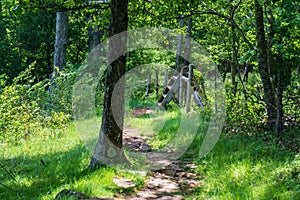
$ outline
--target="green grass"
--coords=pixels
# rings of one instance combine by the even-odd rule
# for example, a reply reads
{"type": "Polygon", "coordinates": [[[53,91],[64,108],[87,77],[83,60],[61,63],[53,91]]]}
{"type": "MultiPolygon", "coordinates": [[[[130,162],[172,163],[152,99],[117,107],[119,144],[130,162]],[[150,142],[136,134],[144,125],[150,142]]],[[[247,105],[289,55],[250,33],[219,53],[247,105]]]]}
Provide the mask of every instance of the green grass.
{"type": "Polygon", "coordinates": [[[0,169],[0,199],[46,199],[53,199],[62,189],[72,189],[84,193],[89,196],[106,197],[111,197],[117,192],[121,192],[120,188],[115,185],[112,180],[113,177],[126,177],[132,179],[140,188],[144,182],[144,178],[138,175],[112,168],[106,167],[102,167],[94,171],[87,170],[91,156],[90,152],[86,150],[85,146],[81,142],[77,134],[75,133],[73,125],[64,130],[57,130],[57,133],[47,134],[41,134],[38,136],[29,138],[17,146],[6,144],[2,144],[0,148],[0,162],[2,166],[0,169]]]}
{"type": "Polygon", "coordinates": [[[267,199],[300,199],[300,155],[283,148],[273,145],[267,144],[259,139],[252,138],[248,136],[227,136],[222,137],[211,153],[205,158],[194,160],[198,165],[197,171],[203,176],[202,185],[193,196],[202,199],[267,199]]]}
{"type": "MultiPolygon", "coordinates": [[[[300,154],[295,152],[295,148],[289,149],[279,145],[278,140],[271,136],[273,133],[267,133],[268,137],[265,136],[266,133],[256,136],[223,134],[211,153],[204,158],[197,157],[199,151],[203,140],[203,132],[205,133],[209,124],[209,120],[207,116],[202,116],[202,124],[198,130],[198,134],[188,150],[183,156],[184,159],[189,159],[193,162],[198,165],[197,171],[202,184],[191,194],[185,194],[186,199],[248,199],[254,200],[273,199],[282,199],[293,200],[300,199],[300,154]]],[[[171,111],[164,114],[153,115],[152,117],[136,118],[130,118],[126,120],[126,123],[139,130],[142,134],[151,133],[152,136],[148,142],[158,149],[169,143],[174,136],[175,138],[180,122],[180,114],[176,111],[171,111]]],[[[299,130],[290,129],[286,135],[295,137],[294,131],[299,132],[299,130]]]]}
{"type": "MultiPolygon", "coordinates": [[[[0,175],[0,199],[39,199],[43,200],[52,199],[63,189],[72,189],[90,196],[105,197],[110,197],[119,192],[134,192],[132,191],[123,191],[112,182],[112,177],[124,177],[132,179],[140,189],[144,185],[145,177],[114,168],[104,167],[91,171],[87,169],[91,156],[91,151],[88,151],[76,131],[73,124],[68,127],[63,129],[51,130],[46,129],[41,133],[22,141],[18,145],[6,144],[1,144],[0,149],[0,175]]],[[[300,199],[300,154],[278,145],[271,137],[257,137],[245,135],[237,135],[223,134],[211,153],[204,158],[197,158],[197,152],[200,148],[203,136],[210,121],[204,115],[201,119],[203,123],[198,129],[198,134],[195,140],[183,157],[189,159],[199,166],[197,170],[201,184],[193,193],[185,194],[185,199],[260,199],[288,199],[300,199]]],[[[149,142],[155,148],[160,148],[173,141],[181,121],[182,114],[175,110],[172,110],[164,113],[160,112],[139,117],[128,116],[125,120],[125,125],[139,130],[140,134],[149,136],[149,142]]],[[[89,126],[95,122],[86,121],[84,125],[89,126]]]]}

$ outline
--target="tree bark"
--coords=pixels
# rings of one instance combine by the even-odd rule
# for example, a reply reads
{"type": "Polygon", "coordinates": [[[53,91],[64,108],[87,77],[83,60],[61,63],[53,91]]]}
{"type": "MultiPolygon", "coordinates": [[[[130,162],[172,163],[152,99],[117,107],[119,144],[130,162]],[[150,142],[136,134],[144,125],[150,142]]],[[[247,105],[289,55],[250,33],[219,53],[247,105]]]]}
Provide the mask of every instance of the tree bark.
{"type": "Polygon", "coordinates": [[[89,52],[90,52],[99,44],[101,39],[104,34],[104,31],[101,31],[98,26],[98,25],[95,24],[93,20],[93,16],[89,13],[87,15],[86,13],[86,18],[87,22],[91,22],[94,24],[89,25],[88,30],[88,34],[89,38],[88,42],[89,52]]]}
{"type": "Polygon", "coordinates": [[[0,2],[0,37],[4,37],[0,39],[4,39],[6,35],[6,28],[4,24],[3,17],[2,11],[3,13],[2,6],[2,2],[0,2]]]}
{"type": "Polygon", "coordinates": [[[283,97],[283,91],[284,89],[282,83],[282,73],[279,65],[277,68],[277,105],[276,120],[275,131],[275,135],[280,138],[283,128],[283,113],[284,115],[283,109],[283,105],[282,101],[283,97]]]}
{"type": "MultiPolygon", "coordinates": [[[[6,31],[5,31],[6,29],[4,25],[2,13],[3,12],[2,9],[2,2],[0,2],[0,48],[1,48],[0,50],[3,50],[5,45],[6,35],[6,31]]],[[[5,65],[5,61],[3,60],[5,60],[4,55],[3,56],[1,52],[0,59],[0,74],[3,74],[4,72],[5,65]]]]}
{"type": "Polygon", "coordinates": [[[257,54],[258,58],[258,62],[260,77],[261,77],[264,90],[264,100],[266,104],[267,112],[267,118],[268,116],[267,122],[268,126],[273,129],[275,127],[276,117],[276,102],[275,98],[274,89],[272,86],[271,76],[269,68],[268,57],[268,51],[267,42],[265,38],[265,34],[263,18],[263,9],[258,0],[255,0],[255,14],[256,32],[257,54]]]}
{"type": "Polygon", "coordinates": [[[238,62],[237,56],[238,58],[238,51],[236,45],[237,39],[235,29],[235,27],[232,23],[231,29],[232,33],[232,55],[231,72],[231,76],[233,87],[233,92],[234,96],[236,96],[237,90],[237,83],[236,78],[238,62]]]}
{"type": "Polygon", "coordinates": [[[191,49],[191,45],[192,29],[192,16],[189,16],[188,19],[187,23],[186,38],[186,42],[184,52],[184,63],[187,67],[189,64],[190,55],[191,49]]]}
{"type": "Polygon", "coordinates": [[[65,12],[57,12],[56,17],[56,32],[55,41],[54,60],[54,66],[59,68],[59,70],[62,70],[66,65],[66,50],[67,42],[68,22],[68,14],[65,12]]]}
{"type": "Polygon", "coordinates": [[[90,163],[90,167],[94,167],[98,165],[123,164],[126,160],[123,152],[122,143],[122,138],[124,115],[124,87],[125,79],[121,77],[125,74],[126,66],[126,36],[123,38],[111,39],[114,35],[122,32],[127,31],[128,23],[128,0],[112,0],[111,9],[111,21],[109,29],[109,34],[110,38],[109,45],[109,61],[110,65],[107,69],[106,78],[106,82],[104,100],[104,108],[102,116],[102,123],[99,138],[93,155],[90,163]],[[114,90],[116,89],[117,93],[112,100],[114,90]],[[121,52],[121,57],[116,56],[121,52]],[[115,86],[119,80],[118,87],[115,86]]]}
{"type": "MultiPolygon", "coordinates": [[[[177,69],[179,67],[180,63],[180,58],[181,52],[182,40],[183,36],[184,35],[180,34],[179,33],[178,38],[177,50],[176,55],[176,64],[175,69],[177,69]]],[[[183,13],[180,17],[180,22],[179,24],[181,29],[183,27],[184,21],[184,16],[183,13]]]]}
{"type": "MultiPolygon", "coordinates": [[[[268,49],[268,53],[269,73],[275,75],[276,72],[276,79],[277,83],[274,83],[273,86],[274,90],[277,89],[277,93],[276,98],[277,96],[276,109],[276,121],[274,130],[277,137],[280,139],[283,128],[283,115],[284,115],[282,99],[283,99],[283,93],[284,89],[283,82],[283,73],[281,67],[285,68],[287,67],[281,65],[285,62],[281,59],[281,55],[273,56],[271,49],[271,48],[268,49]],[[274,59],[276,59],[276,62],[274,62],[274,59]]],[[[272,12],[272,9],[267,10],[269,17],[267,18],[269,23],[268,28],[269,26],[269,30],[267,36],[268,46],[270,47],[272,46],[274,42],[275,30],[275,19],[272,12]]]]}

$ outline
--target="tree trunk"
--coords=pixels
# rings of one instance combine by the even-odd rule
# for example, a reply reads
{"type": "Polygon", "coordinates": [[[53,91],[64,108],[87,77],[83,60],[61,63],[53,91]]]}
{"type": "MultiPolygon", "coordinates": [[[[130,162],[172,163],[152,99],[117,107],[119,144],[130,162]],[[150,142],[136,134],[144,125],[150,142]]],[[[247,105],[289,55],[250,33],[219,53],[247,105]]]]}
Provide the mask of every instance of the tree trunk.
{"type": "Polygon", "coordinates": [[[5,39],[6,33],[6,28],[3,20],[3,16],[2,11],[3,13],[2,8],[2,4],[0,1],[0,33],[1,41],[5,39]]]}
{"type": "MultiPolygon", "coordinates": [[[[2,2],[0,2],[0,49],[1,51],[5,50],[4,45],[5,47],[5,42],[4,42],[6,39],[6,28],[4,24],[2,13],[3,12],[2,9],[2,2]]],[[[5,61],[4,54],[3,56],[1,52],[0,59],[0,74],[3,74],[4,72],[5,67],[5,63],[4,59],[5,61]]]]}
{"type": "MultiPolygon", "coordinates": [[[[280,138],[283,128],[283,114],[284,116],[283,107],[283,103],[282,103],[284,87],[283,84],[283,73],[281,67],[285,68],[286,67],[281,64],[285,62],[281,59],[281,55],[277,55],[276,58],[276,64],[274,61],[274,56],[272,55],[271,48],[269,48],[268,53],[269,73],[273,75],[274,73],[274,76],[276,72],[276,78],[277,82],[275,86],[275,82],[273,85],[274,91],[276,86],[277,91],[276,116],[275,130],[275,135],[280,138]]],[[[269,29],[268,34],[268,46],[271,47],[273,44],[275,33],[275,19],[272,12],[272,8],[267,11],[268,13],[268,20],[269,24],[268,25],[269,29]]]]}
{"type": "Polygon", "coordinates": [[[59,70],[62,70],[66,65],[66,49],[67,41],[68,21],[68,14],[65,12],[57,12],[56,15],[56,32],[55,41],[54,60],[54,66],[59,68],[59,70]]]}
{"type": "Polygon", "coordinates": [[[258,58],[258,62],[260,77],[261,77],[264,90],[264,100],[266,104],[267,112],[267,118],[268,116],[267,122],[268,126],[273,129],[275,127],[276,117],[276,102],[275,98],[274,89],[272,86],[271,76],[269,68],[268,57],[267,55],[268,51],[267,42],[265,38],[265,34],[263,18],[263,9],[261,5],[259,4],[258,0],[255,0],[255,14],[256,32],[257,54],[258,58]]]}
{"type": "Polygon", "coordinates": [[[57,68],[58,68],[60,72],[66,65],[66,49],[67,41],[68,21],[68,14],[65,12],[57,12],[56,15],[56,33],[55,37],[54,54],[54,58],[53,62],[54,66],[53,72],[50,75],[51,82],[49,88],[48,87],[49,103],[48,108],[50,111],[53,107],[52,96],[52,90],[54,86],[54,80],[57,74],[57,68]]]}
{"type": "Polygon", "coordinates": [[[110,38],[109,45],[109,61],[110,65],[107,69],[106,78],[106,82],[104,100],[104,108],[102,116],[102,123],[99,138],[92,158],[90,163],[90,167],[94,167],[100,164],[104,165],[117,164],[121,164],[126,160],[122,148],[122,138],[124,114],[124,86],[125,80],[124,78],[120,79],[125,73],[126,65],[126,36],[113,39],[110,37],[127,30],[128,24],[128,0],[112,0],[111,9],[111,21],[109,29],[109,34],[110,38]],[[117,95],[113,96],[116,99],[112,99],[113,91],[117,89],[117,95]],[[115,87],[118,81],[122,81],[118,83],[118,88],[115,87]],[[122,56],[116,56],[121,52],[122,56]]]}
{"type": "Polygon", "coordinates": [[[282,102],[283,96],[283,91],[284,89],[282,83],[282,76],[281,78],[282,73],[279,65],[277,68],[277,107],[276,120],[275,131],[275,135],[280,138],[283,128],[283,106],[282,102]]]}
{"type": "MultiPolygon", "coordinates": [[[[178,38],[177,50],[176,55],[176,65],[175,69],[177,69],[179,67],[180,63],[180,58],[181,52],[182,40],[183,36],[184,35],[180,34],[179,33],[178,38]]],[[[184,16],[183,13],[180,17],[180,28],[184,27],[183,26],[184,20],[184,16]]]]}
{"type": "MultiPolygon", "coordinates": [[[[92,24],[90,24],[88,28],[88,34],[89,38],[88,42],[89,52],[91,52],[100,42],[101,38],[104,34],[104,31],[101,31],[98,26],[94,23],[92,24]]],[[[86,13],[86,18],[87,22],[95,22],[93,21],[93,17],[89,12],[87,15],[86,13]]]]}
{"type": "Polygon", "coordinates": [[[231,27],[232,43],[232,54],[231,71],[231,76],[233,88],[233,92],[234,96],[236,96],[237,88],[237,84],[238,84],[236,80],[237,69],[238,63],[238,52],[236,42],[237,44],[237,37],[234,24],[232,23],[231,27]]]}
{"type": "Polygon", "coordinates": [[[188,19],[187,23],[186,38],[186,43],[184,53],[184,63],[187,67],[189,64],[190,55],[191,49],[191,45],[192,29],[192,16],[189,16],[188,19]]]}

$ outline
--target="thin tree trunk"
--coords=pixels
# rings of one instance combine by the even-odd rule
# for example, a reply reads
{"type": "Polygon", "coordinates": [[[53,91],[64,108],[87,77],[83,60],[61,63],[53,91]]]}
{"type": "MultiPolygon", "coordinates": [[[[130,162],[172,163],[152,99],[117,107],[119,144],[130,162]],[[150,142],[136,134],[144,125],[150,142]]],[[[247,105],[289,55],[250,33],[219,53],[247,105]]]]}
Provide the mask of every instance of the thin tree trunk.
{"type": "Polygon", "coordinates": [[[86,13],[86,18],[87,22],[91,22],[92,24],[89,25],[88,30],[88,37],[89,35],[88,42],[89,52],[91,52],[100,42],[100,41],[104,34],[104,31],[101,31],[98,26],[98,25],[95,24],[93,20],[93,16],[89,13],[87,15],[86,13]]]}
{"type": "Polygon", "coordinates": [[[236,8],[233,4],[233,1],[231,1],[230,11],[231,25],[231,35],[232,39],[231,43],[232,49],[232,53],[231,70],[231,77],[233,88],[233,92],[234,96],[236,96],[237,90],[237,86],[238,82],[236,81],[236,77],[238,68],[238,49],[237,44],[238,40],[236,32],[236,27],[234,23],[234,19],[236,8]]]}
{"type": "Polygon", "coordinates": [[[263,18],[263,9],[258,0],[255,0],[255,13],[256,31],[257,53],[258,58],[259,72],[261,77],[264,90],[264,100],[266,104],[267,112],[267,118],[268,116],[267,122],[268,126],[273,129],[275,127],[276,117],[276,108],[275,110],[276,104],[274,90],[272,86],[271,77],[268,64],[268,58],[267,54],[268,52],[267,47],[267,43],[265,38],[265,34],[263,18]]]}
{"type": "Polygon", "coordinates": [[[275,134],[277,137],[281,137],[281,135],[283,128],[283,106],[282,102],[283,94],[283,88],[282,83],[281,70],[279,66],[277,68],[277,102],[276,122],[275,129],[275,134]]]}
{"type": "Polygon", "coordinates": [[[191,45],[192,29],[192,16],[189,16],[188,18],[186,34],[186,44],[184,52],[184,63],[187,67],[189,64],[190,55],[191,49],[191,45]]]}
{"type": "Polygon", "coordinates": [[[0,37],[1,37],[0,39],[3,40],[6,38],[6,28],[4,23],[5,23],[3,20],[3,16],[2,11],[3,13],[2,6],[2,2],[0,2],[0,37]]]}
{"type": "Polygon", "coordinates": [[[68,16],[67,12],[57,12],[56,15],[56,33],[55,37],[54,54],[54,58],[53,62],[54,66],[53,72],[50,75],[51,82],[49,87],[48,89],[48,93],[50,101],[49,102],[48,108],[50,111],[53,107],[52,96],[52,90],[54,86],[54,80],[57,74],[57,68],[58,68],[60,72],[66,65],[66,48],[67,42],[68,22],[68,16]]]}
{"type": "MultiPolygon", "coordinates": [[[[94,167],[100,164],[106,165],[115,164],[121,164],[126,160],[122,148],[122,138],[124,114],[124,87],[125,79],[121,77],[125,74],[126,64],[126,37],[122,38],[118,37],[118,39],[110,39],[109,44],[109,59],[110,65],[107,69],[106,78],[106,82],[104,98],[104,108],[102,116],[102,123],[99,138],[92,158],[90,163],[90,167],[94,167]],[[117,95],[113,96],[117,99],[112,99],[113,91],[117,89],[117,95]],[[118,88],[115,87],[118,81],[122,81],[118,83],[118,88]],[[116,56],[121,52],[122,56],[116,56]],[[112,108],[113,105],[114,111],[112,108]]],[[[111,9],[111,21],[109,29],[109,35],[110,37],[127,30],[128,24],[128,0],[112,0],[111,9]]]]}
{"type": "MultiPolygon", "coordinates": [[[[276,72],[277,82],[277,86],[276,84],[277,90],[277,96],[276,113],[275,134],[276,136],[280,138],[283,128],[283,115],[284,115],[282,102],[283,94],[284,89],[282,79],[282,69],[281,69],[283,61],[281,58],[281,55],[277,56],[277,60],[276,65],[270,48],[268,50],[268,57],[269,73],[271,74],[275,74],[276,72]]],[[[269,31],[267,37],[268,35],[268,46],[271,47],[273,44],[273,42],[275,34],[275,22],[274,24],[275,19],[272,12],[272,9],[269,9],[268,12],[269,31]]],[[[273,88],[275,88],[275,86],[273,83],[273,88]]]]}
{"type": "Polygon", "coordinates": [[[238,62],[237,58],[238,54],[237,46],[236,45],[237,39],[235,30],[235,26],[232,24],[231,28],[232,40],[232,57],[231,72],[231,76],[233,87],[233,92],[234,96],[236,96],[237,88],[237,83],[236,78],[238,62]]]}
{"type": "Polygon", "coordinates": [[[66,49],[67,41],[68,21],[68,14],[65,12],[57,12],[56,17],[56,32],[55,41],[54,60],[54,66],[59,68],[59,70],[62,70],[66,65],[66,49]]]}
{"type": "MultiPolygon", "coordinates": [[[[178,38],[177,50],[176,55],[176,65],[175,69],[177,69],[179,67],[180,63],[180,56],[181,52],[182,40],[183,36],[184,35],[180,34],[179,33],[178,38]]],[[[184,23],[184,17],[183,13],[180,17],[180,28],[182,28],[184,23]]]]}
{"type": "MultiPolygon", "coordinates": [[[[2,9],[2,2],[0,2],[0,43],[1,51],[3,47],[4,49],[6,37],[6,28],[3,20],[2,9]]],[[[0,57],[0,74],[3,74],[4,72],[5,66],[4,57],[2,56],[5,56],[1,54],[0,57]]]]}

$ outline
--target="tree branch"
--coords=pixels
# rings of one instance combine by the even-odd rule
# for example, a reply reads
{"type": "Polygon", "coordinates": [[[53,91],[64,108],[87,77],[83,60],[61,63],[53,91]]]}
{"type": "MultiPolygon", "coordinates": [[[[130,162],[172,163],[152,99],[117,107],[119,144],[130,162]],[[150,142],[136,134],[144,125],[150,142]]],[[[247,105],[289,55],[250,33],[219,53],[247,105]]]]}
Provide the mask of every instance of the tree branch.
{"type": "Polygon", "coordinates": [[[232,10],[234,16],[235,12],[240,5],[242,1],[243,0],[240,0],[233,8],[233,12],[232,10]]]}
{"type": "Polygon", "coordinates": [[[81,10],[87,8],[95,8],[103,10],[109,9],[110,8],[110,4],[105,3],[107,4],[104,7],[103,4],[84,4],[72,7],[64,7],[63,5],[57,4],[53,4],[35,5],[27,5],[21,4],[24,9],[37,9],[52,10],[57,12],[61,12],[72,11],[81,10]]]}
{"type": "Polygon", "coordinates": [[[234,26],[235,26],[238,31],[242,37],[244,41],[251,49],[256,51],[256,47],[252,44],[251,43],[246,37],[242,30],[241,29],[237,24],[234,19],[232,21],[234,26]]]}
{"type": "Polygon", "coordinates": [[[228,21],[232,22],[232,23],[234,26],[238,31],[241,36],[246,44],[253,50],[256,50],[256,47],[252,45],[250,41],[247,39],[245,35],[241,29],[235,21],[234,19],[229,16],[227,16],[221,13],[214,10],[212,10],[209,8],[211,10],[201,11],[191,11],[192,16],[193,14],[197,14],[202,15],[202,14],[215,15],[228,21]]]}

